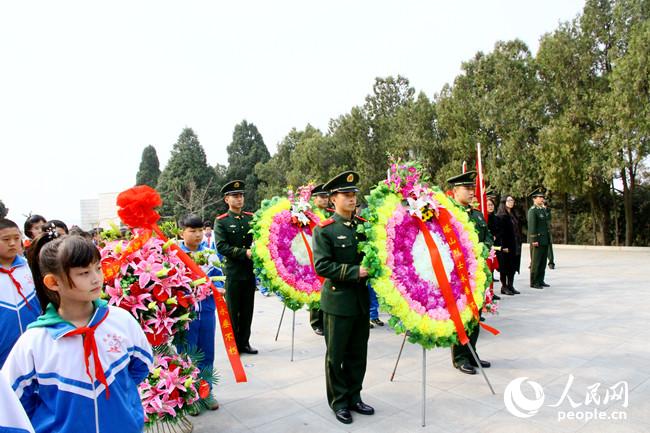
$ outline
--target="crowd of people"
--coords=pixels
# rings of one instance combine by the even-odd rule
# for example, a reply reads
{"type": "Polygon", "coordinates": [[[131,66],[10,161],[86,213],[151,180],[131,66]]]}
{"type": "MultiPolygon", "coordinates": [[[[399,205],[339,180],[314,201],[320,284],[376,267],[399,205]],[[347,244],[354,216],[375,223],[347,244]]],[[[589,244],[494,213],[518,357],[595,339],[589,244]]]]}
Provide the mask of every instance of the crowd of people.
{"type": "MultiPolygon", "coordinates": [[[[139,400],[137,386],[148,374],[153,361],[152,350],[137,321],[124,310],[108,305],[100,297],[103,286],[99,247],[103,242],[100,228],[87,232],[76,226],[69,228],[61,220],[47,220],[39,215],[32,215],[24,223],[22,232],[16,223],[7,219],[0,220],[0,323],[4,330],[0,338],[0,430],[5,426],[28,432],[141,431],[144,418],[132,409],[139,400]],[[76,415],[81,413],[95,414],[91,421],[76,415]],[[110,344],[116,336],[123,340],[118,347],[110,344]]],[[[312,190],[313,205],[326,216],[313,232],[313,262],[316,273],[323,278],[320,307],[310,311],[310,323],[315,333],[324,337],[326,348],[326,392],[328,403],[339,421],[348,424],[354,421],[350,411],[371,416],[375,409],[363,402],[361,392],[365,373],[369,328],[385,325],[379,317],[377,296],[368,282],[368,272],[361,264],[363,257],[356,246],[364,240],[355,227],[363,221],[357,213],[358,174],[345,172],[312,190]]],[[[244,181],[233,180],[220,189],[229,211],[216,217],[214,223],[190,214],[180,220],[180,246],[186,253],[214,249],[222,259],[223,267],[210,269],[209,276],[225,274],[225,286],[218,289],[224,293],[239,354],[255,355],[259,352],[250,343],[256,284],[251,248],[253,239],[250,231],[253,214],[244,211],[244,181]]],[[[511,296],[521,293],[514,287],[514,276],[520,271],[524,222],[511,195],[487,197],[487,222],[474,206],[475,172],[467,172],[449,179],[451,194],[460,207],[467,211],[481,242],[496,252],[502,295],[511,296]]],[[[535,204],[528,210],[527,232],[531,248],[531,287],[537,289],[547,286],[544,271],[552,249],[550,232],[550,210],[544,206],[544,190],[540,188],[530,194],[535,204]]],[[[211,367],[214,362],[216,322],[214,298],[208,297],[196,307],[196,318],[190,324],[186,345],[199,348],[204,356],[201,367],[211,367]]],[[[467,345],[453,345],[452,365],[465,374],[476,374],[476,368],[490,368],[490,362],[472,356],[467,345]]],[[[475,353],[480,327],[476,325],[468,337],[475,353]]],[[[208,409],[217,410],[220,404],[212,397],[208,409]]]]}

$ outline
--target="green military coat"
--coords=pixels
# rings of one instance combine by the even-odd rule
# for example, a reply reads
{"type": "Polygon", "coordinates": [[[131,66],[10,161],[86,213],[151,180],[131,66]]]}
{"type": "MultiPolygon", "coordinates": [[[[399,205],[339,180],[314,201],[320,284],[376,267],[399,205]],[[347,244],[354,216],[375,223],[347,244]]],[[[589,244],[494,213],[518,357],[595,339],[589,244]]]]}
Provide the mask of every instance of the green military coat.
{"type": "Polygon", "coordinates": [[[484,243],[488,250],[490,250],[494,244],[494,240],[493,236],[488,227],[488,225],[483,216],[482,212],[470,206],[465,207],[465,209],[468,213],[469,218],[473,223],[475,227],[480,242],[484,243]]]}
{"type": "Polygon", "coordinates": [[[321,310],[329,314],[344,316],[351,316],[369,314],[369,298],[365,278],[359,278],[360,266],[363,256],[358,249],[359,242],[365,239],[357,231],[358,218],[348,220],[336,213],[332,217],[320,223],[314,230],[312,242],[315,269],[317,274],[325,278],[321,291],[321,310]]]}
{"type": "Polygon", "coordinates": [[[550,244],[549,221],[549,213],[545,207],[532,206],[528,212],[528,239],[530,243],[538,242],[540,246],[547,246],[550,244]]]}
{"type": "Polygon", "coordinates": [[[249,279],[253,277],[253,261],[246,256],[246,250],[251,248],[253,238],[250,232],[250,226],[253,214],[249,212],[244,212],[237,214],[229,210],[228,212],[217,217],[214,227],[216,246],[219,253],[224,256],[224,272],[229,281],[238,280],[249,279]]]}

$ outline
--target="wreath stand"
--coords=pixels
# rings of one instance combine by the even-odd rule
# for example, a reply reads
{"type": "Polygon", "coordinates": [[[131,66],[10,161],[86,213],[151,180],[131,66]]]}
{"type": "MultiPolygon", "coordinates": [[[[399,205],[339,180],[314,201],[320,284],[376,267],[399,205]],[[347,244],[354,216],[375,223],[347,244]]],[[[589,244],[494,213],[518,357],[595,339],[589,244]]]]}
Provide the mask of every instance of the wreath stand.
{"type": "MultiPolygon", "coordinates": [[[[294,360],[295,333],[295,310],[292,310],[292,321],[291,344],[291,356],[290,361],[293,362],[294,360]]],[[[277,342],[280,330],[285,312],[286,308],[286,304],[284,304],[278,327],[275,338],[276,343],[277,342]]]]}
{"type": "MultiPolygon", "coordinates": [[[[422,390],[421,394],[422,402],[422,427],[426,427],[426,354],[427,348],[422,347],[422,390]]],[[[479,359],[469,341],[466,344],[470,351],[492,394],[495,395],[495,392],[485,372],[480,363],[479,359]]],[[[409,333],[405,333],[398,355],[390,380],[392,382],[394,378],[401,356],[408,334],[409,333]]]]}

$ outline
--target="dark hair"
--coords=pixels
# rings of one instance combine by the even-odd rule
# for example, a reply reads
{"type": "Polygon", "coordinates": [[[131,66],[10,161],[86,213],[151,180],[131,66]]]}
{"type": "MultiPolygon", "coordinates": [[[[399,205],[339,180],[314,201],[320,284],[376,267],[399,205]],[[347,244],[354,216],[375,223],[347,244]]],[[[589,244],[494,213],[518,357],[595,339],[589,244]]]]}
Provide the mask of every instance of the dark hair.
{"type": "Polygon", "coordinates": [[[24,224],[24,234],[31,239],[35,238],[34,237],[31,232],[32,229],[35,224],[40,222],[45,223],[48,221],[42,216],[37,214],[35,214],[28,217],[24,224]]]}
{"type": "Polygon", "coordinates": [[[88,232],[85,231],[78,226],[77,225],[73,225],[70,230],[70,234],[73,235],[77,235],[87,239],[92,239],[92,234],[88,232]]]}
{"type": "Polygon", "coordinates": [[[184,216],[181,221],[180,224],[183,229],[188,228],[203,228],[203,222],[201,218],[196,215],[192,214],[187,214],[189,215],[184,216]]]}
{"type": "Polygon", "coordinates": [[[28,252],[28,261],[32,274],[37,295],[44,312],[49,302],[58,309],[60,305],[60,298],[58,293],[47,288],[44,283],[43,278],[48,274],[53,274],[63,279],[70,285],[69,269],[76,267],[85,267],[102,260],[99,251],[95,245],[89,240],[76,235],[69,235],[57,236],[53,231],[47,231],[38,236],[34,241],[28,252]]]}
{"type": "Polygon", "coordinates": [[[48,223],[46,224],[54,226],[56,228],[61,228],[66,232],[64,233],[69,234],[69,230],[67,226],[63,221],[59,220],[50,220],[46,222],[48,223]]]}
{"type": "Polygon", "coordinates": [[[203,223],[203,227],[205,228],[209,228],[212,229],[213,227],[213,225],[211,221],[207,220],[203,223]]]}
{"type": "Polygon", "coordinates": [[[5,218],[1,218],[0,221],[0,230],[6,229],[9,228],[15,228],[19,230],[19,228],[17,224],[13,221],[5,218]]]}
{"type": "Polygon", "coordinates": [[[500,216],[505,215],[509,215],[510,213],[507,208],[506,203],[508,197],[512,197],[513,196],[507,194],[503,196],[502,196],[497,210],[496,215],[500,216]]]}

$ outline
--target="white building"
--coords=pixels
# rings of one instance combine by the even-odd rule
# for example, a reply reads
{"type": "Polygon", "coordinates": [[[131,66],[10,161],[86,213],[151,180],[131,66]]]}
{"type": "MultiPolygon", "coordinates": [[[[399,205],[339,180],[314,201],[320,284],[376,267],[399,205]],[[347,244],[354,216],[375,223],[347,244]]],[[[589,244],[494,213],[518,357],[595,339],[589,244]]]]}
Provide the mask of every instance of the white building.
{"type": "Polygon", "coordinates": [[[99,199],[81,199],[80,202],[81,220],[80,227],[84,230],[89,230],[99,226],[99,199]]]}
{"type": "Polygon", "coordinates": [[[111,223],[120,226],[120,220],[117,214],[117,209],[116,200],[119,193],[113,192],[111,193],[100,193],[97,198],[91,199],[84,199],[80,201],[81,219],[81,229],[88,230],[98,227],[107,228],[111,228],[111,223]]]}

